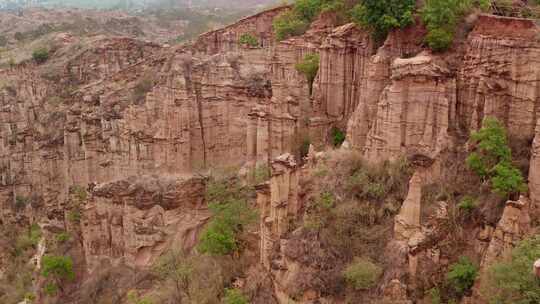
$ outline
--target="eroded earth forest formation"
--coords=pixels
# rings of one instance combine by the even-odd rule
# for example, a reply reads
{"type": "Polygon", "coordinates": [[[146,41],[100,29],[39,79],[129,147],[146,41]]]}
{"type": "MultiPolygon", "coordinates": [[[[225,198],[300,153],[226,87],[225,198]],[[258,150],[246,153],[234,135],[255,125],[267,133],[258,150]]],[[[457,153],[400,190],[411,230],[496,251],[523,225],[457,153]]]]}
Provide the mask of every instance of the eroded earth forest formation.
{"type": "Polygon", "coordinates": [[[298,0],[294,3],[275,6],[198,36],[174,39],[185,34],[188,23],[165,20],[165,15],[131,17],[119,11],[32,8],[0,12],[0,304],[76,304],[242,303],[511,304],[540,304],[540,116],[540,2],[531,0],[424,0],[298,0]]]}

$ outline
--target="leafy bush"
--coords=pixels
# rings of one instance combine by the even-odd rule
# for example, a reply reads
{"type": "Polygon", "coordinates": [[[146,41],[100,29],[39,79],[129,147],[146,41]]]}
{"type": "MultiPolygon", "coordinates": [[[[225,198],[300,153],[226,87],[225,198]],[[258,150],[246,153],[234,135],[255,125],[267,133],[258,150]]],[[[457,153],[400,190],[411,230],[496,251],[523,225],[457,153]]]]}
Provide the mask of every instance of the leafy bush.
{"type": "Polygon", "coordinates": [[[15,198],[15,208],[16,210],[20,210],[24,209],[29,202],[29,200],[27,197],[19,195],[18,194],[15,198]]]}
{"type": "Polygon", "coordinates": [[[469,213],[473,211],[476,207],[476,205],[474,200],[475,199],[469,196],[466,196],[459,202],[458,207],[459,209],[465,211],[463,212],[469,213]]]}
{"type": "Polygon", "coordinates": [[[437,288],[433,288],[428,291],[428,294],[431,302],[431,304],[441,304],[441,294],[439,289],[437,288]]]}
{"type": "Polygon", "coordinates": [[[525,184],[521,172],[512,165],[512,155],[508,143],[505,129],[496,118],[489,118],[484,119],[482,127],[478,132],[474,132],[471,136],[472,141],[477,144],[475,151],[470,153],[466,161],[468,167],[484,179],[490,179],[493,192],[503,196],[507,196],[513,193],[518,193],[525,190],[525,184]]]}
{"type": "Polygon", "coordinates": [[[41,238],[42,234],[41,229],[38,224],[33,223],[29,228],[28,233],[23,233],[17,238],[16,243],[15,250],[17,255],[18,255],[27,250],[31,248],[35,248],[38,244],[41,238]]]}
{"type": "Polygon", "coordinates": [[[75,208],[77,209],[71,210],[69,211],[67,215],[67,219],[72,222],[75,223],[80,223],[81,219],[81,213],[79,208],[75,208]]]}
{"type": "Polygon", "coordinates": [[[34,50],[32,54],[32,57],[35,62],[39,64],[41,64],[45,62],[49,59],[49,50],[46,48],[39,48],[35,50],[34,50]]]}
{"type": "Polygon", "coordinates": [[[382,273],[382,268],[373,263],[367,259],[359,258],[355,258],[353,262],[348,266],[346,268],[343,274],[346,280],[354,289],[361,290],[368,289],[374,286],[382,273]]]}
{"type": "Polygon", "coordinates": [[[461,257],[458,262],[455,263],[450,266],[450,270],[447,274],[447,281],[453,289],[458,295],[462,295],[469,291],[473,285],[475,280],[478,273],[478,268],[466,257],[461,257]]]}
{"type": "Polygon", "coordinates": [[[54,296],[57,294],[58,290],[58,286],[56,283],[52,282],[49,282],[45,284],[43,288],[43,292],[48,296],[54,296]]]}
{"type": "Polygon", "coordinates": [[[42,274],[45,278],[49,278],[49,277],[58,281],[66,280],[72,280],[75,278],[75,274],[73,271],[73,263],[70,257],[63,256],[59,256],[45,255],[42,259],[42,274]]]}
{"type": "Polygon", "coordinates": [[[58,233],[56,236],[56,241],[59,243],[63,243],[67,242],[70,238],[70,234],[64,231],[65,232],[58,233]]]}
{"type": "Polygon", "coordinates": [[[395,162],[386,162],[382,164],[374,165],[365,163],[361,166],[348,178],[347,185],[348,191],[359,199],[368,200],[374,200],[381,201],[385,199],[389,193],[406,190],[408,181],[407,180],[410,169],[408,163],[402,160],[399,160],[395,162]]]}
{"type": "Polygon", "coordinates": [[[214,255],[226,255],[236,250],[237,249],[237,245],[234,231],[231,227],[224,223],[219,221],[212,221],[205,229],[202,233],[199,243],[198,248],[201,253],[208,253],[214,255]]]}
{"type": "Polygon", "coordinates": [[[322,193],[321,193],[317,201],[317,205],[326,209],[331,209],[333,206],[334,208],[335,200],[334,195],[330,192],[326,191],[322,193]]]}
{"type": "Polygon", "coordinates": [[[430,48],[434,51],[438,52],[442,52],[450,47],[452,43],[455,35],[447,30],[438,28],[433,29],[429,30],[426,36],[426,42],[430,48]]]}
{"type": "Polygon", "coordinates": [[[303,34],[309,27],[310,23],[323,11],[345,11],[345,5],[343,0],[296,0],[293,9],[282,14],[276,17],[273,22],[273,27],[276,38],[279,41],[295,36],[303,34]]]}
{"type": "Polygon", "coordinates": [[[237,236],[243,229],[243,227],[255,221],[257,217],[255,212],[247,203],[244,189],[234,182],[229,183],[225,180],[218,181],[214,180],[209,182],[207,186],[206,197],[209,203],[209,208],[212,213],[212,219],[201,235],[198,248],[202,253],[208,253],[212,255],[225,255],[234,251],[238,248],[237,243],[237,236]]]}
{"type": "Polygon", "coordinates": [[[279,41],[295,36],[303,34],[307,30],[309,26],[309,22],[305,21],[301,19],[292,11],[288,11],[280,15],[273,20],[273,27],[276,38],[279,41]]]}
{"type": "Polygon", "coordinates": [[[222,301],[226,304],[248,304],[248,301],[246,297],[239,290],[235,289],[226,289],[225,292],[224,301],[222,301]]]}
{"type": "Polygon", "coordinates": [[[334,147],[337,147],[341,146],[344,141],[345,141],[346,137],[345,133],[341,130],[335,127],[333,127],[331,133],[332,131],[332,140],[334,147]]]}
{"type": "Polygon", "coordinates": [[[413,12],[415,8],[416,0],[363,0],[352,8],[351,13],[352,18],[357,24],[371,28],[374,33],[376,39],[384,39],[390,30],[397,28],[403,28],[413,23],[413,12]]]}
{"type": "Polygon", "coordinates": [[[239,38],[238,43],[242,45],[245,45],[251,47],[255,47],[259,46],[259,42],[256,37],[248,33],[243,33],[239,38]]]}
{"type": "Polygon", "coordinates": [[[82,186],[78,185],[74,185],[70,187],[70,193],[72,193],[75,197],[75,198],[81,202],[86,200],[87,196],[87,191],[82,186]]]}
{"type": "Polygon", "coordinates": [[[61,256],[45,255],[42,259],[42,268],[41,275],[47,279],[44,286],[44,290],[45,294],[53,296],[57,294],[58,289],[62,290],[62,283],[73,280],[75,278],[75,274],[73,270],[73,263],[71,257],[61,256]]]}
{"type": "Polygon", "coordinates": [[[540,285],[537,279],[531,270],[534,263],[540,256],[540,236],[537,235],[521,242],[512,252],[512,256],[510,260],[497,263],[490,267],[488,277],[482,292],[490,298],[491,303],[504,304],[527,304],[540,303],[540,285]]]}
{"type": "Polygon", "coordinates": [[[300,62],[295,65],[296,70],[301,73],[305,76],[308,83],[309,89],[309,93],[311,96],[313,83],[319,69],[319,54],[307,54],[300,62]]]}
{"type": "Polygon", "coordinates": [[[475,0],[427,0],[422,10],[422,18],[428,30],[426,41],[429,47],[435,51],[443,51],[449,48],[453,41],[454,32],[459,21],[463,15],[475,5],[485,8],[489,5],[489,1],[485,0],[473,1],[475,0]]]}

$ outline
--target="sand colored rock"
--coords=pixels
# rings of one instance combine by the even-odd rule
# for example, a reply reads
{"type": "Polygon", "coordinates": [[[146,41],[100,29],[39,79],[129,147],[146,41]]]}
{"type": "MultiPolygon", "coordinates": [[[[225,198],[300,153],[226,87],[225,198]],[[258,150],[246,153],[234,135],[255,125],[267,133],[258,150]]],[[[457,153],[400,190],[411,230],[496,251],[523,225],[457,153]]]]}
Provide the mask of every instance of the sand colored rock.
{"type": "Polygon", "coordinates": [[[467,129],[480,129],[482,119],[487,116],[495,116],[506,125],[510,134],[522,138],[533,138],[536,124],[540,83],[540,42],[530,37],[537,37],[539,30],[532,20],[481,15],[477,21],[474,29],[468,38],[467,47],[460,70],[457,75],[457,82],[459,87],[455,126],[467,129]]]}
{"type": "Polygon", "coordinates": [[[143,266],[150,265],[161,253],[172,245],[187,249],[192,248],[196,243],[197,234],[209,217],[209,213],[203,206],[204,183],[202,179],[189,177],[170,177],[142,176],[96,185],[90,197],[83,207],[81,223],[84,249],[87,266],[90,272],[100,264],[102,259],[108,260],[113,264],[121,263],[133,266],[143,266]]]}
{"type": "Polygon", "coordinates": [[[420,154],[433,158],[446,147],[448,124],[448,111],[455,102],[453,98],[455,83],[448,75],[448,70],[443,66],[437,64],[433,58],[425,53],[409,59],[395,59],[392,65],[391,84],[384,89],[378,102],[376,116],[372,126],[367,136],[364,153],[367,158],[373,160],[391,159],[408,154],[420,154]]]}
{"type": "Polygon", "coordinates": [[[279,245],[281,238],[288,232],[290,220],[298,216],[299,206],[298,196],[299,186],[299,180],[297,164],[293,156],[289,154],[284,154],[273,161],[271,167],[272,177],[268,183],[258,186],[257,191],[257,202],[260,209],[260,229],[261,233],[260,248],[261,252],[260,256],[262,264],[270,271],[271,255],[274,250],[279,250],[279,245]]]}

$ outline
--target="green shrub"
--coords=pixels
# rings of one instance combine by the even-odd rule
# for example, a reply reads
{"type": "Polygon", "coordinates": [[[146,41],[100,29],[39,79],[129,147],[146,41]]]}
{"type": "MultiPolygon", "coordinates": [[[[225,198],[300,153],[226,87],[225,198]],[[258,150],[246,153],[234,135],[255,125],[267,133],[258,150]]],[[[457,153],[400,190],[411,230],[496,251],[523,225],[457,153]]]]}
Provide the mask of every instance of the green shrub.
{"type": "Polygon", "coordinates": [[[72,280],[75,278],[75,274],[73,271],[73,263],[70,257],[63,256],[59,256],[45,255],[42,259],[42,270],[41,274],[46,278],[51,278],[58,281],[67,280],[72,280]]]}
{"type": "Polygon", "coordinates": [[[332,192],[324,191],[326,192],[321,193],[317,201],[317,205],[324,208],[325,209],[331,209],[335,204],[335,200],[334,196],[332,192]]]}
{"type": "Polygon", "coordinates": [[[74,223],[80,223],[81,219],[81,213],[79,208],[75,208],[75,209],[68,211],[67,218],[70,221],[74,223]]]}
{"type": "Polygon", "coordinates": [[[340,147],[345,140],[346,138],[346,133],[341,130],[335,127],[333,127],[331,132],[332,134],[332,140],[334,147],[340,147]]]}
{"type": "Polygon", "coordinates": [[[427,0],[422,10],[422,18],[428,30],[428,33],[426,37],[426,42],[431,49],[435,51],[443,51],[449,48],[453,41],[453,37],[458,23],[464,14],[474,6],[485,8],[489,6],[489,1],[485,0],[473,1],[475,0],[427,0]]]}
{"type": "Polygon", "coordinates": [[[319,54],[307,54],[300,62],[295,65],[296,70],[301,73],[305,76],[308,83],[309,91],[310,96],[312,93],[313,82],[316,76],[319,69],[319,54]]]}
{"type": "Polygon", "coordinates": [[[7,45],[8,41],[6,37],[2,35],[0,35],[0,47],[5,47],[7,45]]]}
{"type": "Polygon", "coordinates": [[[426,36],[426,42],[431,49],[436,52],[441,52],[449,48],[452,44],[454,38],[454,34],[444,29],[434,28],[436,29],[429,30],[426,36]]]}
{"type": "Polygon", "coordinates": [[[16,241],[15,248],[16,254],[18,255],[27,250],[31,248],[35,248],[38,244],[41,238],[42,234],[41,229],[38,224],[33,223],[29,228],[27,232],[19,235],[16,241]]]}
{"type": "Polygon", "coordinates": [[[208,253],[212,255],[226,255],[236,250],[237,246],[234,230],[229,226],[222,222],[216,221],[212,221],[203,231],[200,238],[198,248],[201,253],[208,253]]]}
{"type": "Polygon", "coordinates": [[[288,11],[280,15],[273,20],[273,29],[277,40],[280,41],[289,38],[293,36],[297,36],[303,34],[307,30],[309,26],[309,22],[302,20],[292,11],[288,11]]]}
{"type": "Polygon", "coordinates": [[[70,191],[73,195],[74,193],[75,198],[81,202],[85,201],[87,197],[87,192],[84,187],[83,187],[79,185],[74,185],[70,187],[70,191]]]}
{"type": "Polygon", "coordinates": [[[256,219],[256,213],[248,205],[245,200],[228,199],[222,203],[211,203],[209,207],[213,215],[212,219],[208,225],[203,231],[199,242],[198,249],[203,253],[208,253],[212,255],[225,255],[237,250],[237,234],[241,232],[244,226],[252,222],[256,219]]]}
{"type": "Polygon", "coordinates": [[[482,291],[492,301],[489,303],[506,304],[527,304],[540,303],[540,288],[539,279],[535,277],[532,271],[532,266],[536,260],[540,257],[540,236],[537,235],[521,242],[517,247],[513,249],[511,259],[494,264],[488,271],[487,281],[482,291]]]}
{"type": "Polygon", "coordinates": [[[482,127],[479,131],[475,132],[471,135],[472,142],[477,144],[474,152],[470,153],[466,161],[468,167],[478,175],[484,179],[490,179],[493,192],[503,196],[507,196],[513,193],[518,193],[526,190],[526,186],[521,172],[512,165],[512,159],[511,150],[508,144],[506,133],[504,128],[497,119],[488,117],[484,119],[482,127]]]}
{"type": "Polygon", "coordinates": [[[70,234],[66,232],[60,232],[62,233],[58,233],[55,238],[58,243],[63,243],[67,242],[70,238],[70,234]]]}
{"type": "Polygon", "coordinates": [[[224,304],[248,304],[248,300],[247,300],[246,296],[243,295],[242,292],[236,289],[226,289],[225,291],[225,295],[223,300],[224,304]]]}
{"type": "Polygon", "coordinates": [[[62,256],[46,255],[42,258],[41,265],[41,274],[46,280],[44,287],[44,293],[52,296],[57,295],[58,289],[62,290],[62,284],[67,281],[71,281],[75,279],[75,274],[73,270],[73,263],[71,257],[62,256]]]}
{"type": "Polygon", "coordinates": [[[371,262],[370,260],[362,258],[355,258],[353,262],[348,266],[346,268],[343,274],[345,279],[354,289],[359,290],[363,290],[368,289],[374,286],[382,273],[382,268],[371,262]]]}
{"type": "Polygon", "coordinates": [[[402,28],[412,24],[414,20],[413,17],[416,1],[414,0],[364,0],[354,6],[350,13],[353,20],[358,24],[362,26],[366,26],[373,30],[376,39],[380,40],[385,38],[390,30],[397,28],[402,28]]]}
{"type": "Polygon", "coordinates": [[[496,165],[493,169],[493,175],[491,179],[491,183],[493,191],[501,196],[507,196],[511,193],[522,192],[526,192],[526,185],[524,181],[523,177],[520,171],[511,164],[507,162],[503,162],[496,165]]]}
{"type": "Polygon", "coordinates": [[[464,212],[468,213],[472,212],[476,207],[475,199],[469,196],[466,196],[459,202],[458,207],[459,209],[464,211],[464,212]]]}
{"type": "Polygon", "coordinates": [[[243,33],[239,38],[238,43],[242,45],[245,45],[251,47],[255,47],[259,46],[259,42],[256,37],[248,33],[243,33]]]}
{"type": "Polygon", "coordinates": [[[459,295],[463,295],[470,290],[473,285],[478,273],[477,267],[466,257],[461,257],[458,262],[451,265],[446,277],[447,281],[454,291],[459,295]]]}
{"type": "Polygon", "coordinates": [[[43,288],[43,292],[48,296],[54,296],[57,294],[58,290],[58,286],[56,283],[52,282],[49,282],[45,284],[43,288]]]}
{"type": "Polygon", "coordinates": [[[292,10],[285,12],[273,19],[273,27],[276,38],[279,41],[295,36],[303,34],[309,27],[310,23],[323,11],[340,11],[341,15],[345,15],[345,5],[343,0],[296,0],[292,10]]]}
{"type": "Polygon", "coordinates": [[[402,192],[407,189],[407,186],[410,168],[406,161],[396,161],[394,162],[386,162],[382,164],[373,165],[365,163],[363,164],[353,173],[349,177],[346,184],[349,192],[359,199],[364,200],[370,200],[383,201],[391,192],[402,192]]]}
{"type": "Polygon", "coordinates": [[[431,303],[432,304],[441,304],[441,294],[439,289],[435,287],[429,290],[428,293],[431,303]]]}
{"type": "Polygon", "coordinates": [[[34,50],[32,54],[32,57],[35,62],[39,64],[41,64],[45,62],[49,59],[49,50],[46,48],[39,48],[35,50],[34,50]]]}
{"type": "Polygon", "coordinates": [[[15,209],[17,210],[21,210],[25,208],[29,202],[29,200],[27,197],[19,195],[17,195],[15,199],[15,209]]]}

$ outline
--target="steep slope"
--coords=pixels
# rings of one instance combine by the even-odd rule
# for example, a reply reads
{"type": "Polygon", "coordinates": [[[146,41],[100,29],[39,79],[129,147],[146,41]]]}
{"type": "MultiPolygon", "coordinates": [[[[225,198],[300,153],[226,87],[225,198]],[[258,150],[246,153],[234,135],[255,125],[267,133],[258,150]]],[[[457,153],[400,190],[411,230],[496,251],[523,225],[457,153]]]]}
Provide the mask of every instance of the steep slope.
{"type": "MultiPolygon", "coordinates": [[[[47,297],[39,290],[45,283],[39,272],[30,271],[36,282],[29,284],[39,303],[85,303],[113,291],[97,284],[96,277],[118,278],[117,303],[124,303],[127,289],[153,290],[152,275],[131,282],[121,273],[146,272],[164,252],[179,248],[194,252],[199,233],[210,217],[205,198],[206,176],[230,166],[249,183],[254,171],[268,166],[271,174],[267,182],[256,185],[256,202],[260,217],[259,227],[248,233],[244,255],[232,257],[246,268],[235,276],[234,286],[250,291],[254,303],[347,303],[427,303],[426,291],[442,285],[449,266],[465,253],[482,267],[473,292],[464,297],[463,302],[483,303],[481,288],[488,266],[503,257],[523,238],[538,231],[539,215],[537,106],[540,102],[540,58],[537,26],[532,20],[479,15],[467,37],[452,51],[436,55],[423,47],[424,27],[420,24],[390,33],[383,45],[377,48],[368,31],[353,24],[340,25],[335,14],[323,12],[305,34],[277,42],[272,31],[272,19],[290,8],[286,6],[261,12],[224,28],[201,35],[193,44],[172,47],[128,38],[96,38],[89,47],[78,48],[76,39],[65,39],[45,64],[29,62],[0,70],[1,129],[0,227],[11,237],[35,223],[41,228],[42,251],[33,252],[37,258],[56,251],[73,256],[78,279],[67,284],[60,297],[47,297]],[[515,154],[529,171],[529,192],[501,203],[464,165],[471,132],[480,128],[484,117],[498,117],[518,149],[515,154]],[[367,257],[382,268],[374,286],[356,289],[345,284],[342,273],[358,257],[367,257]],[[311,93],[306,78],[294,66],[308,54],[320,54],[319,70],[311,93]],[[458,201],[475,190],[481,205],[470,215],[458,212],[458,201]],[[329,151],[333,129],[345,130],[348,137],[340,150],[329,151]],[[62,231],[74,236],[69,249],[47,243],[62,231]],[[239,38],[246,33],[256,38],[258,45],[240,44],[239,38]]],[[[10,254],[0,256],[0,280],[10,278],[10,254]]]]}

